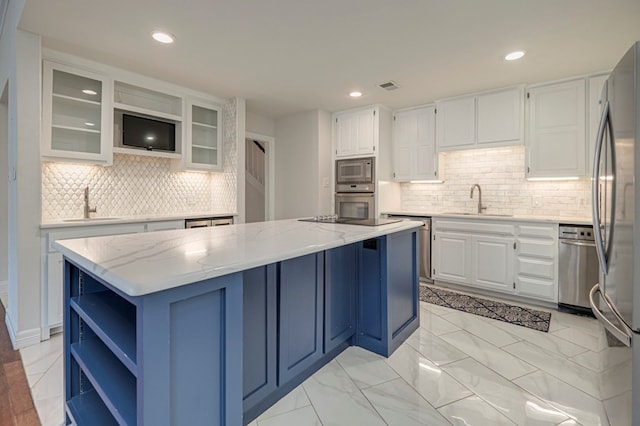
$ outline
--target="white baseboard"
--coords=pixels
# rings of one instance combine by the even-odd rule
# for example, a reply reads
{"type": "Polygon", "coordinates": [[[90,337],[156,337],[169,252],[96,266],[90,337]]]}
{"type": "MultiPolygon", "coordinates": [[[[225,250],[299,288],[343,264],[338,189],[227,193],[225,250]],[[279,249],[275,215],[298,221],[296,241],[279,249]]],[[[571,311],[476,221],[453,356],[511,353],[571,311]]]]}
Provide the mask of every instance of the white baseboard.
{"type": "Polygon", "coordinates": [[[20,349],[36,344],[40,343],[40,328],[35,328],[27,330],[24,330],[18,333],[15,332],[11,319],[7,311],[5,318],[5,323],[14,349],[16,350],[20,349]]]}

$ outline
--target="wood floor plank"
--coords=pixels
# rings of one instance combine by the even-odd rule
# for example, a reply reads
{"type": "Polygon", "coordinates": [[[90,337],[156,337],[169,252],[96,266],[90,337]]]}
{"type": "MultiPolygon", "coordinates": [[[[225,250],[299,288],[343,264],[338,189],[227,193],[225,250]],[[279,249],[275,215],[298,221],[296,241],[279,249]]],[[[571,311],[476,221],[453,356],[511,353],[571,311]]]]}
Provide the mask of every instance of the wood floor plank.
{"type": "MultiPolygon", "coordinates": [[[[36,411],[26,377],[24,369],[19,351],[13,349],[6,326],[3,320],[0,326],[0,426],[39,426],[40,422],[36,411]]],[[[0,320],[5,318],[5,310],[0,302],[0,320]]]]}

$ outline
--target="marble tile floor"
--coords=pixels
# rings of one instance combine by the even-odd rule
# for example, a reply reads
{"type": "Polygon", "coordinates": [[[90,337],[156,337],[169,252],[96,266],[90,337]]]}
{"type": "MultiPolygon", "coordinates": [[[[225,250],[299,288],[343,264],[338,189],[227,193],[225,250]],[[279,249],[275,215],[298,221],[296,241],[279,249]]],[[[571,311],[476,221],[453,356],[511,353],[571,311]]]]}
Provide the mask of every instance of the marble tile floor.
{"type": "MultiPolygon", "coordinates": [[[[631,387],[630,378],[631,350],[621,347],[607,348],[603,329],[596,320],[553,311],[550,332],[545,333],[421,302],[421,326],[388,360],[358,347],[349,348],[252,422],[249,426],[356,425],[603,425],[621,426],[630,425],[631,387]]],[[[62,358],[62,337],[58,335],[45,342],[20,351],[35,405],[43,425],[60,425],[63,421],[62,358]]]]}

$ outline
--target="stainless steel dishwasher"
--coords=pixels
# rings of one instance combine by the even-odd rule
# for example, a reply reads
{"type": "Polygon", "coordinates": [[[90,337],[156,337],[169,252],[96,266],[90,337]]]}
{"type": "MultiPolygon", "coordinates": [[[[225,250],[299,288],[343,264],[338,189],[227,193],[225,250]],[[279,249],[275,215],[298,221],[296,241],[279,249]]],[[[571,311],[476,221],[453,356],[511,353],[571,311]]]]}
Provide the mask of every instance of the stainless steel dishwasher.
{"type": "Polygon", "coordinates": [[[420,263],[419,268],[420,280],[430,282],[432,282],[431,267],[431,217],[411,216],[406,216],[388,215],[389,218],[403,219],[419,221],[423,222],[423,226],[419,229],[419,252],[420,256],[419,263],[420,263]]]}
{"type": "Polygon", "coordinates": [[[599,265],[594,241],[593,226],[588,226],[559,225],[559,274],[558,279],[559,291],[558,306],[560,310],[589,314],[591,313],[589,301],[589,290],[599,281],[599,265]]]}

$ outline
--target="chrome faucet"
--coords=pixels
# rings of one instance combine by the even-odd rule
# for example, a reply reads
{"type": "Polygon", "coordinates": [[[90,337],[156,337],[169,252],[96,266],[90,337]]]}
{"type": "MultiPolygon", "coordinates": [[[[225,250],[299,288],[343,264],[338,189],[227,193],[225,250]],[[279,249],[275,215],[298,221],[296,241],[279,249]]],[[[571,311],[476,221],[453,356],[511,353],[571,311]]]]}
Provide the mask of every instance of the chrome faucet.
{"type": "Polygon", "coordinates": [[[471,187],[470,198],[474,198],[473,197],[474,190],[477,186],[478,190],[478,204],[477,213],[480,214],[482,213],[482,210],[486,210],[486,207],[482,206],[482,195],[481,188],[479,184],[475,184],[471,187]]]}
{"type": "Polygon", "coordinates": [[[97,213],[97,207],[90,208],[89,205],[89,188],[87,185],[84,190],[84,216],[85,220],[90,218],[90,213],[97,213]]]}

